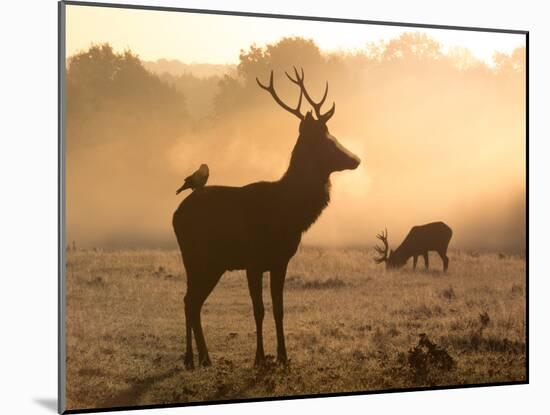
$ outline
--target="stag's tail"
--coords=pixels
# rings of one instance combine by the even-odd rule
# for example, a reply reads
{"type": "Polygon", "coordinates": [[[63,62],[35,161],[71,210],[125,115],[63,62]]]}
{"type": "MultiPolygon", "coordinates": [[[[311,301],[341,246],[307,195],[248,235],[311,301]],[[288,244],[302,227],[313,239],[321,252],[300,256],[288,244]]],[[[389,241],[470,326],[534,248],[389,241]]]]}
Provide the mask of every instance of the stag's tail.
{"type": "MultiPolygon", "coordinates": [[[[179,206],[174,213],[172,219],[172,225],[176,238],[178,245],[182,257],[182,261],[184,259],[183,254],[183,236],[181,220],[181,214],[179,206]]],[[[182,191],[183,189],[184,185],[181,189],[182,191]]],[[[184,262],[184,267],[185,265],[185,260],[184,262]]],[[[180,191],[180,189],[177,190],[180,191]]]]}
{"type": "MultiPolygon", "coordinates": [[[[175,211],[172,217],[172,225],[178,244],[181,250],[182,244],[182,238],[181,240],[182,235],[181,228],[182,228],[181,223],[181,204],[175,211]]],[[[178,193],[183,189],[183,185],[182,188],[178,189],[178,193]]]]}

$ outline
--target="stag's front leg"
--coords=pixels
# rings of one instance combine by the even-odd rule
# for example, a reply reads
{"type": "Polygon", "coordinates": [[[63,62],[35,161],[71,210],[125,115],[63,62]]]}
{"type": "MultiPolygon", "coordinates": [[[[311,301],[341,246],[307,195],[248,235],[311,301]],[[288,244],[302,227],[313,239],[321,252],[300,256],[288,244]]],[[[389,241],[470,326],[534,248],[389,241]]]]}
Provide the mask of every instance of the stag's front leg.
{"type": "Polygon", "coordinates": [[[247,276],[250,295],[252,300],[254,316],[256,326],[257,342],[255,361],[256,366],[262,365],[265,361],[265,355],[263,345],[263,331],[264,307],[262,295],[262,288],[263,273],[251,270],[247,270],[247,276]]]}
{"type": "Polygon", "coordinates": [[[273,307],[273,312],[275,323],[277,339],[277,362],[284,364],[288,362],[285,344],[283,324],[284,309],[283,308],[283,292],[287,263],[271,270],[270,275],[270,280],[271,292],[273,307]]]}
{"type": "Polygon", "coordinates": [[[418,257],[419,256],[415,255],[413,257],[413,270],[416,270],[417,263],[418,257]]]}

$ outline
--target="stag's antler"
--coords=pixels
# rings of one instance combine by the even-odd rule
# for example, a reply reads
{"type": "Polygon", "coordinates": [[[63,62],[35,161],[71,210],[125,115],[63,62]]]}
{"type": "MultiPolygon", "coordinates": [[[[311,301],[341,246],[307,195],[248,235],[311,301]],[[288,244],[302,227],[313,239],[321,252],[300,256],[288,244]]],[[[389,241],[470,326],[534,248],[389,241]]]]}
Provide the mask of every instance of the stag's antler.
{"type": "Polygon", "coordinates": [[[387,229],[385,229],[385,232],[381,232],[375,236],[384,243],[384,248],[382,248],[378,246],[375,247],[375,251],[382,256],[378,258],[375,258],[375,262],[378,264],[386,261],[388,253],[389,247],[387,239],[387,229]]]}
{"type": "Polygon", "coordinates": [[[297,106],[296,108],[292,108],[286,104],[280,99],[276,93],[274,88],[273,77],[273,69],[270,75],[269,86],[263,85],[257,77],[256,80],[259,86],[263,89],[268,91],[279,105],[286,110],[291,113],[298,117],[300,120],[304,120],[304,116],[300,111],[303,93],[303,89],[300,89],[300,94],[297,106]]]}
{"type": "Polygon", "coordinates": [[[327,121],[333,116],[335,109],[335,103],[333,102],[331,109],[324,114],[321,113],[321,108],[327,96],[328,92],[328,82],[327,80],[325,90],[323,96],[319,102],[315,102],[308,93],[305,87],[304,82],[304,71],[302,67],[300,71],[301,75],[299,73],[296,67],[294,67],[295,79],[293,78],[286,72],[285,73],[289,80],[299,86],[305,97],[314,110],[316,115],[319,120],[327,121]]]}
{"type": "Polygon", "coordinates": [[[273,81],[273,71],[271,71],[269,83],[267,86],[261,83],[257,77],[256,80],[259,86],[270,93],[277,103],[287,111],[297,116],[299,119],[304,120],[305,118],[300,111],[302,100],[302,96],[304,96],[314,110],[319,121],[327,122],[332,117],[335,111],[335,104],[334,102],[330,110],[323,114],[321,112],[321,108],[328,94],[328,83],[327,81],[324,94],[322,98],[319,102],[315,102],[308,93],[304,84],[304,72],[302,67],[301,70],[301,75],[294,66],[295,78],[291,77],[286,71],[285,73],[289,80],[300,87],[300,94],[298,104],[296,108],[292,108],[283,102],[278,96],[275,91],[273,81]]]}

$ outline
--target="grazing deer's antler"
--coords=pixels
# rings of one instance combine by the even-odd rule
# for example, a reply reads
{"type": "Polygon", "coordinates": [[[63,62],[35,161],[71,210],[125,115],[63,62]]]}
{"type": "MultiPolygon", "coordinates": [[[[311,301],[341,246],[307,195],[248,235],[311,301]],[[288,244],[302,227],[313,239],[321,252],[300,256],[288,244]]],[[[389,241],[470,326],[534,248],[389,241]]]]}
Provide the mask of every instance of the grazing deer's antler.
{"type": "Polygon", "coordinates": [[[305,118],[303,114],[301,114],[300,110],[302,99],[303,93],[303,89],[300,89],[300,94],[297,106],[296,108],[292,108],[283,102],[278,96],[275,91],[273,81],[273,69],[270,75],[269,86],[263,85],[257,77],[256,80],[259,86],[263,89],[269,92],[277,103],[283,108],[296,116],[301,120],[305,118]]]}
{"type": "Polygon", "coordinates": [[[322,98],[318,103],[314,101],[308,93],[305,87],[304,82],[304,71],[302,67],[300,71],[301,75],[299,73],[296,67],[294,67],[294,71],[296,78],[292,78],[286,71],[285,73],[289,80],[299,86],[305,97],[314,110],[316,115],[318,119],[327,122],[331,118],[334,113],[335,109],[335,103],[333,102],[331,109],[324,114],[321,113],[321,108],[327,96],[328,92],[328,82],[327,80],[324,93],[322,98]]]}
{"type": "Polygon", "coordinates": [[[381,232],[375,236],[384,243],[384,248],[382,248],[378,246],[375,247],[375,251],[382,256],[378,258],[375,258],[375,262],[379,264],[386,261],[389,248],[388,242],[387,239],[387,229],[385,229],[385,232],[381,232]]]}

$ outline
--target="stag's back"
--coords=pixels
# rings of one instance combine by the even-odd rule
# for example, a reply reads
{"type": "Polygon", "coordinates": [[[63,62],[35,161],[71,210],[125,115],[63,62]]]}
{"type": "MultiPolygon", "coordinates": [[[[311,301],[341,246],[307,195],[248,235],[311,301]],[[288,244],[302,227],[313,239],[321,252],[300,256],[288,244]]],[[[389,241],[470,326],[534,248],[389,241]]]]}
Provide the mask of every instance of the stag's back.
{"type": "Polygon", "coordinates": [[[402,249],[414,253],[420,253],[431,250],[435,250],[446,249],[452,236],[452,231],[450,227],[443,222],[435,222],[412,227],[402,244],[398,249],[402,249]]]}
{"type": "Polygon", "coordinates": [[[277,182],[259,182],[242,187],[210,186],[194,191],[181,203],[173,216],[173,226],[179,244],[186,269],[204,267],[204,264],[223,270],[243,269],[255,266],[262,269],[268,269],[274,262],[284,258],[289,259],[295,253],[300,240],[300,233],[290,231],[284,223],[285,216],[281,210],[284,198],[277,182]]]}

